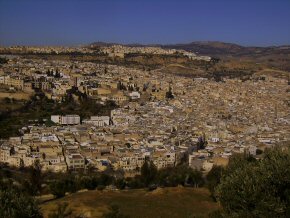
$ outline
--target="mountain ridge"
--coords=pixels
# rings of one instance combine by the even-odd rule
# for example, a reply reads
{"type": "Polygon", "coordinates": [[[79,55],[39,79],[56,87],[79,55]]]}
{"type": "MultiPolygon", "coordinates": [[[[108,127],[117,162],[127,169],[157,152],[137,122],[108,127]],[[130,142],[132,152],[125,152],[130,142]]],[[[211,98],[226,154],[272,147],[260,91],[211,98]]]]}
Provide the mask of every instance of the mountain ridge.
{"type": "Polygon", "coordinates": [[[116,45],[131,46],[146,47],[155,46],[167,49],[182,49],[188,51],[194,52],[198,54],[205,55],[221,57],[230,56],[234,57],[254,55],[257,56],[266,55],[270,55],[274,54],[279,55],[283,54],[290,55],[290,45],[268,46],[243,46],[238,44],[218,41],[192,41],[194,42],[187,43],[165,44],[147,44],[131,43],[127,44],[119,43],[99,42],[91,43],[90,46],[107,46],[116,45]]]}

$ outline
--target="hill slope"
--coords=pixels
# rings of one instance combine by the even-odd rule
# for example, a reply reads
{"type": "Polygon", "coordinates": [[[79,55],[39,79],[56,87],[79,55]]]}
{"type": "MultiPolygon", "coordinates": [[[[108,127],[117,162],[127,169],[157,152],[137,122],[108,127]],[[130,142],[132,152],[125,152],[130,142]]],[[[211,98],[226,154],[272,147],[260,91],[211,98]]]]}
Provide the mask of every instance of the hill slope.
{"type": "MultiPolygon", "coordinates": [[[[264,66],[268,68],[277,68],[275,69],[290,71],[290,45],[278,46],[259,47],[255,46],[242,46],[237,44],[221,42],[217,41],[197,41],[195,42],[179,44],[150,44],[146,45],[138,44],[122,44],[125,46],[140,46],[138,47],[155,46],[170,49],[181,49],[199,54],[200,55],[204,55],[225,60],[230,60],[248,62],[264,66]]],[[[98,42],[96,43],[92,43],[91,45],[97,46],[119,44],[117,43],[102,43],[98,42]]]]}
{"type": "Polygon", "coordinates": [[[118,206],[121,212],[130,216],[131,217],[140,217],[144,218],[159,217],[170,217],[174,218],[191,217],[206,217],[208,213],[218,209],[219,207],[217,203],[213,202],[209,195],[208,189],[198,189],[177,187],[175,188],[164,188],[149,192],[145,190],[111,191],[90,191],[73,194],[60,199],[45,203],[41,206],[45,216],[46,217],[51,210],[55,209],[57,205],[63,202],[68,202],[70,207],[75,215],[83,214],[89,217],[101,217],[104,212],[108,211],[109,205],[113,204],[118,206]]]}
{"type": "Polygon", "coordinates": [[[235,44],[231,43],[227,43],[215,41],[202,41],[198,42],[193,42],[185,44],[179,44],[165,45],[161,46],[164,48],[168,48],[183,49],[189,51],[193,51],[203,55],[219,56],[230,55],[236,56],[251,55],[280,54],[290,54],[290,46],[280,46],[258,47],[248,47],[235,44]]]}
{"type": "Polygon", "coordinates": [[[205,42],[194,42],[186,44],[162,45],[163,48],[179,49],[183,49],[189,51],[194,52],[200,55],[207,55],[213,57],[219,58],[223,60],[232,60],[241,62],[251,62],[257,65],[262,65],[269,68],[274,68],[282,70],[290,71],[290,45],[280,46],[258,47],[251,47],[241,46],[236,44],[219,42],[213,41],[211,42],[207,41],[205,42]]]}

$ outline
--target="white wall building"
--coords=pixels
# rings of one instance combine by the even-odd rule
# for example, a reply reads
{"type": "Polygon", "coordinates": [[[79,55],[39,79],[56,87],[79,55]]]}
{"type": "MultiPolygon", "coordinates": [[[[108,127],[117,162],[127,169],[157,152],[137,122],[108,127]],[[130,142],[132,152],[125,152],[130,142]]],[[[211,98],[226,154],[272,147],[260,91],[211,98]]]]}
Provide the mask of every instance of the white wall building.
{"type": "Polygon", "coordinates": [[[87,124],[91,124],[98,127],[101,127],[110,125],[110,117],[108,116],[90,116],[92,117],[88,120],[84,120],[83,123],[87,124]]]}
{"type": "Polygon", "coordinates": [[[139,99],[140,97],[140,93],[135,91],[136,92],[133,92],[129,93],[129,95],[132,100],[139,99]]]}
{"type": "Polygon", "coordinates": [[[63,125],[75,125],[80,124],[80,116],[78,115],[67,115],[63,116],[59,115],[52,115],[51,117],[51,121],[54,121],[52,122],[57,123],[63,125]]]}

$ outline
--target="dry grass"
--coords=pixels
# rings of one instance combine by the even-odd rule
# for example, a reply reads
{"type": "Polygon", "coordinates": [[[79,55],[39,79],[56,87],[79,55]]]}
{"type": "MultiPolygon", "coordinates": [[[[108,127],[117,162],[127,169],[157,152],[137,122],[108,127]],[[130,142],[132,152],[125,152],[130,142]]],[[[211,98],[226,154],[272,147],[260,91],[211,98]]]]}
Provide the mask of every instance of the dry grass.
{"type": "Polygon", "coordinates": [[[88,217],[101,217],[104,212],[108,211],[108,207],[112,204],[118,205],[122,213],[129,215],[131,217],[140,217],[144,218],[155,217],[206,217],[211,212],[218,209],[220,207],[215,203],[214,203],[210,197],[207,189],[197,189],[179,187],[175,188],[164,188],[149,192],[145,190],[111,191],[90,191],[73,194],[60,199],[55,200],[42,204],[41,207],[45,217],[47,217],[50,211],[56,208],[59,203],[67,202],[75,215],[79,215],[82,214],[88,217]]]}
{"type": "Polygon", "coordinates": [[[289,73],[290,72],[280,70],[270,69],[263,69],[263,70],[256,72],[255,75],[259,76],[263,75],[275,77],[281,78],[288,79],[289,73]]]}

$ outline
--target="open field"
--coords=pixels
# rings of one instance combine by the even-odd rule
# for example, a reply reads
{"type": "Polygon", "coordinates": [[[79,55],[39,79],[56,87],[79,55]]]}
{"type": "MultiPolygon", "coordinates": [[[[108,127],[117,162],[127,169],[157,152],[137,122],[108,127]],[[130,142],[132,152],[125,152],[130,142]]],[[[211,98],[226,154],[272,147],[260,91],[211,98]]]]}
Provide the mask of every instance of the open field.
{"type": "Polygon", "coordinates": [[[136,217],[144,218],[159,217],[206,217],[211,212],[218,209],[219,207],[217,203],[213,202],[207,189],[201,188],[196,189],[190,188],[177,187],[175,188],[165,188],[159,189],[149,192],[145,190],[135,190],[113,191],[91,191],[76,193],[63,198],[47,202],[41,205],[41,207],[45,217],[47,217],[50,211],[56,208],[59,203],[67,202],[74,215],[78,215],[82,214],[91,217],[101,217],[104,212],[108,211],[108,207],[113,204],[118,206],[121,212],[135,218],[136,217]]]}

